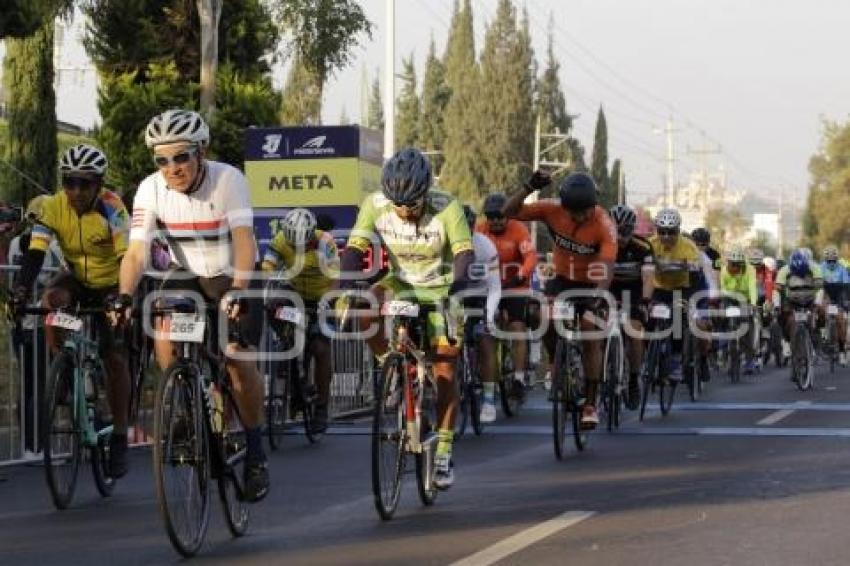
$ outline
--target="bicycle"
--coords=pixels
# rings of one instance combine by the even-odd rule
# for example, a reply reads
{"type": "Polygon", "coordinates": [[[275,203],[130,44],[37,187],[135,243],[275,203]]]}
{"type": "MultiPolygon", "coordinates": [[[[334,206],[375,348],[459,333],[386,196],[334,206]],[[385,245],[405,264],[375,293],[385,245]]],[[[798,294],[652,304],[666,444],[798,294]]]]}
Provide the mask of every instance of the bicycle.
{"type": "Polygon", "coordinates": [[[581,413],[584,402],[584,385],[585,377],[581,361],[582,353],[576,336],[579,326],[579,317],[575,303],[570,301],[555,301],[552,305],[550,318],[554,321],[561,321],[564,326],[564,332],[558,332],[552,363],[552,383],[550,393],[550,400],[552,404],[552,417],[555,458],[562,460],[566,454],[567,422],[571,425],[574,442],[578,451],[584,451],[589,441],[589,432],[581,428],[581,413]]]}
{"type": "Polygon", "coordinates": [[[830,373],[835,373],[835,367],[838,360],[839,351],[838,338],[838,321],[839,307],[835,304],[831,303],[826,306],[826,320],[823,339],[821,343],[822,352],[828,359],[829,363],[830,373]]]}
{"type": "MultiPolygon", "coordinates": [[[[218,316],[218,305],[201,306],[177,300],[172,304],[153,308],[153,316],[170,316],[170,328],[159,333],[177,347],[177,359],[165,370],[158,386],[155,409],[153,455],[155,486],[160,512],[173,547],[185,558],[195,555],[203,543],[209,523],[211,481],[215,479],[228,528],[234,537],[243,536],[248,528],[249,514],[244,495],[241,473],[246,454],[246,445],[239,407],[234,399],[223,355],[218,348],[218,337],[211,330],[209,315],[218,316]]],[[[233,324],[229,340],[241,342],[238,330],[233,324]]]]}
{"type": "MultiPolygon", "coordinates": [[[[663,333],[663,337],[654,337],[650,339],[644,359],[644,363],[641,371],[642,385],[641,405],[639,419],[644,420],[645,412],[650,394],[658,389],[659,403],[662,415],[666,416],[672,407],[678,380],[670,379],[669,372],[669,364],[672,353],[672,336],[673,314],[671,306],[660,302],[649,305],[649,326],[651,331],[657,333],[663,333]]],[[[685,364],[687,336],[683,334],[683,369],[685,364]]],[[[683,325],[685,334],[689,334],[687,325],[683,325]]]]}
{"type": "Polygon", "coordinates": [[[46,409],[41,426],[44,464],[47,482],[54,505],[59,510],[67,509],[73,498],[84,449],[88,454],[96,487],[101,496],[110,497],[116,482],[109,474],[109,442],[113,429],[107,417],[108,407],[105,398],[105,367],[97,352],[98,344],[90,317],[104,314],[104,307],[59,309],[36,307],[26,307],[22,313],[45,316],[45,324],[67,332],[63,343],[50,366],[47,379],[46,409]]]}
{"type": "Polygon", "coordinates": [[[603,370],[601,383],[602,399],[602,408],[606,416],[607,428],[610,433],[620,426],[620,415],[624,399],[624,393],[628,388],[628,360],[625,355],[624,339],[621,327],[629,323],[628,311],[617,310],[614,316],[610,317],[610,325],[605,347],[603,361],[603,370]]]}
{"type": "Polygon", "coordinates": [[[288,415],[294,418],[300,411],[306,438],[312,444],[319,442],[324,434],[316,429],[314,425],[319,396],[315,380],[315,364],[314,356],[308,348],[302,346],[317,334],[310,332],[310,320],[317,320],[318,304],[308,304],[303,311],[291,305],[282,305],[266,307],[272,333],[271,352],[283,352],[292,351],[300,343],[297,355],[284,360],[267,360],[265,369],[263,373],[266,380],[266,397],[267,434],[270,448],[276,450],[285,431],[288,415]],[[296,339],[298,332],[302,335],[301,340],[296,339]]]}
{"type": "Polygon", "coordinates": [[[727,342],[728,372],[731,383],[739,383],[741,375],[743,359],[742,360],[741,326],[750,316],[749,309],[736,304],[728,304],[724,310],[726,331],[733,335],[727,342]]]}
{"type": "Polygon", "coordinates": [[[483,432],[484,426],[480,419],[483,391],[478,360],[478,338],[484,330],[484,321],[469,318],[464,325],[464,338],[456,369],[456,379],[459,395],[458,422],[455,427],[455,434],[461,436],[465,433],[468,423],[471,423],[474,434],[479,437],[483,432]]]}
{"type": "Polygon", "coordinates": [[[791,355],[791,363],[792,379],[801,391],[805,391],[813,387],[814,377],[814,345],[811,337],[812,317],[807,304],[792,302],[794,322],[794,332],[792,336],[791,355]]]}
{"type": "Polygon", "coordinates": [[[436,305],[420,305],[412,301],[392,300],[381,305],[381,315],[387,318],[387,326],[390,330],[390,347],[375,385],[372,430],[372,487],[375,507],[381,519],[390,520],[396,511],[400,497],[402,481],[408,455],[414,455],[418,494],[422,503],[428,507],[435,502],[439,490],[434,484],[436,447],[438,442],[436,397],[437,385],[426,349],[426,320],[428,315],[438,310],[436,305]]]}

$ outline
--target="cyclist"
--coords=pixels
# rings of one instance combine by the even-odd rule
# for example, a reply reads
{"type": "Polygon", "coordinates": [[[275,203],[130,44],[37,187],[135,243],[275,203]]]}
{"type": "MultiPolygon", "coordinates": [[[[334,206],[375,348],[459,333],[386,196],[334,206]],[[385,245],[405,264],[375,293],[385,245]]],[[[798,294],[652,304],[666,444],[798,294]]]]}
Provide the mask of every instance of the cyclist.
{"type": "Polygon", "coordinates": [[[634,234],[637,219],[636,212],[626,205],[616,205],[610,209],[610,214],[617,227],[617,237],[618,249],[611,291],[620,304],[628,305],[633,333],[627,333],[628,355],[630,372],[628,393],[626,403],[629,409],[634,410],[638,408],[640,401],[640,393],[638,379],[639,371],[643,361],[644,347],[643,340],[631,338],[641,334],[646,317],[645,306],[651,294],[651,272],[648,267],[653,261],[652,247],[647,240],[634,234]]]}
{"type": "MultiPolygon", "coordinates": [[[[68,270],[59,272],[48,284],[42,296],[42,304],[48,308],[68,307],[77,304],[90,307],[104,306],[117,290],[120,260],[127,250],[129,221],[128,214],[120,197],[103,186],[108,164],[106,154],[92,145],[80,144],[66,150],[59,162],[62,190],[41,200],[30,238],[29,248],[24,256],[12,295],[13,307],[17,311],[28,302],[30,290],[39,273],[52,241],[57,241],[68,270]]],[[[115,479],[127,474],[127,430],[130,393],[130,380],[126,353],[107,324],[105,314],[94,318],[99,344],[99,349],[107,374],[107,395],[113,419],[109,448],[109,475],[115,479]]],[[[44,332],[51,350],[55,352],[62,344],[61,333],[48,326],[44,332]]]]}
{"type": "Polygon", "coordinates": [[[782,326],[785,341],[789,344],[792,342],[794,325],[793,310],[795,306],[801,306],[809,308],[822,302],[823,276],[819,266],[810,259],[809,252],[804,248],[800,248],[793,251],[787,264],[780,269],[777,275],[775,283],[775,303],[781,304],[780,322],[782,326]]]}
{"type": "MultiPolygon", "coordinates": [[[[545,291],[546,297],[554,298],[566,290],[586,290],[589,296],[599,291],[608,292],[613,275],[613,267],[617,254],[616,227],[605,209],[598,205],[598,190],[591,176],[582,172],[574,172],[567,176],[559,186],[559,199],[542,199],[530,204],[523,204],[524,199],[532,193],[547,186],[552,181],[545,172],[536,171],[522,189],[509,198],[503,210],[503,215],[525,221],[542,221],[552,233],[554,247],[553,260],[555,277],[547,282],[545,291]]],[[[582,409],[581,426],[587,429],[595,428],[599,421],[596,408],[598,389],[602,368],[602,341],[596,339],[582,341],[585,382],[585,404],[582,409]]],[[[582,330],[592,330],[596,327],[587,314],[600,310],[604,297],[593,297],[578,304],[582,330]]],[[[554,358],[555,330],[553,325],[547,331],[544,340],[550,358],[554,358]]]]}
{"type": "MultiPolygon", "coordinates": [[[[746,303],[753,310],[750,317],[754,317],[759,298],[757,286],[757,278],[755,268],[748,263],[744,250],[741,246],[733,246],[728,252],[720,273],[720,289],[724,292],[737,294],[743,296],[746,303]]],[[[746,326],[746,332],[742,341],[746,358],[744,372],[749,375],[756,370],[755,351],[755,323],[751,320],[746,326]]]]}
{"type": "Polygon", "coordinates": [[[489,330],[495,327],[495,317],[501,300],[501,282],[499,266],[499,253],[492,241],[481,233],[473,231],[476,223],[476,213],[470,205],[464,205],[463,209],[472,237],[475,259],[470,276],[470,289],[475,289],[486,294],[486,299],[479,294],[470,297],[479,309],[483,303],[486,324],[478,339],[477,346],[482,385],[483,401],[480,413],[480,420],[484,423],[493,423],[496,419],[495,392],[497,371],[496,362],[496,342],[489,330]]]}
{"type": "MultiPolygon", "coordinates": [[[[413,296],[420,303],[439,304],[467,287],[470,266],[474,261],[472,238],[459,201],[450,195],[432,188],[432,169],[427,157],[417,149],[406,148],[397,152],[384,166],[381,179],[382,191],[367,196],[360,208],[354,228],[341,258],[342,271],[347,274],[361,274],[362,257],[370,247],[375,233],[380,238],[388,254],[390,272],[370,289],[379,305],[392,296],[413,296]]],[[[455,366],[459,348],[448,339],[448,329],[441,313],[429,313],[427,332],[434,360],[433,368],[438,384],[438,442],[435,461],[435,487],[448,490],[454,480],[452,453],[454,422],[457,405],[457,393],[454,383],[455,366]]],[[[382,330],[367,340],[372,352],[381,359],[387,354],[388,343],[382,330]]],[[[371,326],[375,321],[370,317],[361,317],[361,328],[371,326]]],[[[354,281],[347,279],[341,281],[341,287],[350,288],[354,281]]]]}
{"type": "Polygon", "coordinates": [[[694,242],[699,250],[706,254],[711,262],[712,267],[715,272],[718,272],[721,268],[721,254],[716,248],[711,245],[711,233],[705,228],[701,227],[694,230],[691,234],[691,238],[694,242]]]}
{"type": "MultiPolygon", "coordinates": [[[[120,295],[114,304],[115,324],[125,319],[147,262],[150,243],[158,226],[168,242],[176,268],[168,272],[162,284],[163,290],[197,292],[210,302],[220,304],[230,319],[241,323],[243,340],[248,344],[248,349],[230,342],[225,350],[227,371],[233,382],[233,392],[245,430],[247,451],[244,469],[244,495],[249,502],[259,501],[268,493],[269,477],[262,441],[264,389],[256,361],[244,359],[258,345],[262,326],[262,307],[254,300],[224,300],[228,293],[248,289],[257,254],[249,189],[244,176],[237,168],[205,158],[210,138],[208,126],[201,116],[193,111],[172,108],[152,118],[145,131],[145,143],[152,151],[157,171],[142,181],[135,196],[129,247],[121,264],[120,295]],[[233,358],[234,353],[242,353],[241,359],[233,358]]],[[[172,345],[166,338],[155,341],[155,352],[160,368],[167,368],[175,358],[172,345]]],[[[157,321],[157,327],[162,328],[168,321],[157,321]]]]}
{"type": "MultiPolygon", "coordinates": [[[[707,259],[707,254],[702,253],[693,241],[681,235],[681,217],[678,211],[672,207],[659,210],[654,220],[656,234],[649,239],[655,259],[652,282],[652,301],[666,304],[672,308],[676,292],[683,292],[683,300],[688,300],[693,293],[700,290],[707,290],[711,292],[715,289],[713,267],[707,259]],[[663,269],[668,264],[679,264],[687,269],[667,272],[663,269]],[[701,276],[692,279],[691,271],[701,271],[701,276]]],[[[706,380],[708,375],[707,358],[711,342],[704,339],[698,339],[700,354],[700,377],[706,380]]],[[[681,340],[674,339],[670,378],[679,379],[678,370],[681,366],[681,340]]],[[[708,321],[701,318],[695,321],[701,330],[707,331],[709,327],[708,321]]]]}
{"type": "MultiPolygon", "coordinates": [[[[839,253],[837,247],[831,245],[826,247],[823,252],[823,260],[820,267],[823,277],[823,283],[827,304],[832,304],[839,307],[836,327],[837,341],[839,349],[839,363],[844,366],[847,362],[845,349],[846,343],[846,329],[845,322],[846,318],[845,307],[847,303],[847,289],[850,284],[850,274],[846,268],[839,263],[839,253]]],[[[821,313],[822,318],[825,313],[821,313]]]]}
{"type": "MultiPolygon", "coordinates": [[[[525,225],[520,221],[506,218],[501,211],[508,199],[501,192],[488,195],[484,202],[483,211],[487,221],[478,225],[476,230],[489,238],[498,249],[501,275],[501,286],[503,290],[523,291],[523,295],[513,295],[502,297],[500,305],[501,316],[508,322],[508,332],[524,334],[527,328],[526,320],[528,316],[528,293],[530,289],[531,279],[537,264],[537,254],[529,232],[525,225]]],[[[521,396],[526,384],[526,366],[528,343],[526,339],[512,340],[512,355],[514,371],[514,379],[521,396]]]]}
{"type": "MultiPolygon", "coordinates": [[[[264,272],[275,272],[283,270],[288,284],[304,301],[306,305],[317,306],[333,285],[338,276],[339,258],[336,244],[331,234],[318,229],[316,218],[309,210],[297,208],[289,211],[281,221],[280,229],[271,241],[263,258],[261,267],[264,272]]],[[[313,357],[318,399],[312,424],[314,432],[323,433],[327,429],[328,409],[332,371],[332,354],[330,340],[318,330],[318,321],[310,321],[307,336],[307,347],[313,357]]]]}

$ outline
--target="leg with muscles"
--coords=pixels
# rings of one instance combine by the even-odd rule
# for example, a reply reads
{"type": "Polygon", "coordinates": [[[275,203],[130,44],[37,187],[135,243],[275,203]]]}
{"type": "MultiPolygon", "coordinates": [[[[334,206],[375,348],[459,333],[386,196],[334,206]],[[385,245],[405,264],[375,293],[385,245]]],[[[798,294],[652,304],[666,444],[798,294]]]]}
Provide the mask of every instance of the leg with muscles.
{"type": "Polygon", "coordinates": [[[644,342],[641,337],[643,330],[643,325],[641,321],[633,318],[629,322],[629,328],[626,329],[625,336],[627,348],[627,355],[629,363],[629,376],[628,393],[626,401],[627,407],[631,410],[635,410],[639,407],[640,399],[639,375],[644,353],[644,342]]]}
{"type": "Polygon", "coordinates": [[[110,451],[109,455],[110,475],[115,478],[123,477],[127,472],[127,461],[126,457],[128,417],[130,393],[130,379],[126,356],[123,352],[114,349],[104,353],[103,358],[107,373],[106,380],[106,391],[113,420],[113,431],[110,437],[110,451]]]}
{"type": "MultiPolygon", "coordinates": [[[[596,408],[598,395],[598,387],[602,371],[603,341],[599,339],[589,339],[585,336],[582,341],[582,360],[585,377],[585,404],[582,412],[581,427],[590,429],[595,428],[599,421],[596,408]]],[[[599,326],[589,319],[587,312],[581,321],[581,333],[591,331],[599,332],[599,326]]]]}
{"type": "Polygon", "coordinates": [[[328,419],[328,407],[330,396],[330,385],[332,374],[332,354],[330,342],[327,338],[321,335],[317,335],[312,338],[309,348],[313,357],[315,381],[318,397],[313,425],[314,431],[321,433],[326,430],[328,419]]]}
{"type": "Polygon", "coordinates": [[[512,340],[512,356],[514,371],[514,379],[524,386],[527,385],[526,376],[526,364],[528,344],[525,337],[526,327],[524,323],[520,321],[512,321],[508,327],[510,332],[516,335],[512,340]]]}
{"type": "Polygon", "coordinates": [[[496,358],[496,341],[490,334],[481,334],[478,345],[478,356],[483,392],[483,402],[481,410],[481,421],[487,423],[495,422],[496,416],[495,398],[497,365],[496,358]]]}
{"type": "Polygon", "coordinates": [[[269,488],[269,479],[266,458],[262,445],[262,427],[264,419],[264,386],[256,362],[252,360],[239,360],[232,357],[256,352],[254,348],[241,348],[229,343],[226,353],[228,357],[226,367],[231,380],[233,396],[240,413],[245,430],[247,454],[243,471],[246,499],[250,502],[256,502],[265,497],[269,488]]]}
{"type": "Polygon", "coordinates": [[[433,367],[438,386],[437,405],[438,420],[439,424],[435,466],[435,485],[441,489],[447,489],[452,485],[454,477],[453,472],[452,451],[454,423],[458,402],[457,391],[454,384],[455,366],[459,350],[456,346],[445,344],[442,339],[434,348],[435,355],[433,367]]]}

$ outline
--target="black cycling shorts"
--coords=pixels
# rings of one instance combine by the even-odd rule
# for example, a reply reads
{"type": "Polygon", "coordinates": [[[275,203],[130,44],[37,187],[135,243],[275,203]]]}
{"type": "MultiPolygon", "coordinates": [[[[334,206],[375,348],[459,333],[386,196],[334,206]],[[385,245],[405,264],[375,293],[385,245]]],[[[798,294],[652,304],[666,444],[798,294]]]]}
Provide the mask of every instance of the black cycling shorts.
{"type": "MultiPolygon", "coordinates": [[[[57,288],[67,291],[71,297],[71,305],[79,304],[81,308],[91,308],[104,307],[108,297],[117,293],[117,285],[101,289],[90,288],[81,283],[71,272],[61,271],[50,280],[44,293],[57,288]]],[[[93,321],[98,342],[98,351],[102,358],[109,352],[124,353],[124,342],[115,340],[116,334],[106,317],[105,313],[94,315],[93,321]]]]}

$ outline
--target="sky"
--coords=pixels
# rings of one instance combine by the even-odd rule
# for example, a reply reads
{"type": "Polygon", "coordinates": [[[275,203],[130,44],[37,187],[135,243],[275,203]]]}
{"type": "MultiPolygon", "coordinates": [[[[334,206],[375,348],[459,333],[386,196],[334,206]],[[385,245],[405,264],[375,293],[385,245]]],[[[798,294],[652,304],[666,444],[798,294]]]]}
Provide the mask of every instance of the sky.
{"type": "MultiPolygon", "coordinates": [[[[544,62],[547,22],[551,13],[555,21],[555,53],[561,63],[561,79],[570,113],[578,114],[574,132],[590,153],[597,109],[601,103],[605,109],[609,131],[609,156],[623,159],[628,187],[636,191],[661,192],[667,139],[660,132],[672,115],[677,177],[683,179],[700,165],[697,157],[687,151],[720,146],[722,154],[707,157],[709,167],[724,166],[731,186],[775,197],[779,187],[789,196],[806,190],[808,158],[818,149],[822,119],[847,120],[850,109],[850,78],[845,61],[850,50],[850,3],[841,0],[528,0],[516,4],[528,8],[537,59],[544,62]]],[[[327,87],[323,111],[325,123],[336,123],[344,109],[355,122],[361,113],[360,83],[365,69],[371,79],[384,61],[384,0],[359,1],[376,27],[372,36],[355,49],[352,64],[332,78],[327,87]]],[[[444,50],[454,0],[396,0],[396,60],[414,53],[420,77],[430,38],[435,37],[439,53],[444,50]]],[[[62,85],[59,94],[59,119],[90,127],[97,119],[94,79],[91,73],[62,85]]],[[[494,17],[497,0],[473,0],[478,50],[482,46],[485,23],[494,17]]],[[[63,57],[70,66],[86,64],[83,50],[71,40],[63,57]]],[[[274,80],[280,85],[285,75],[285,66],[277,67],[274,80]]]]}

